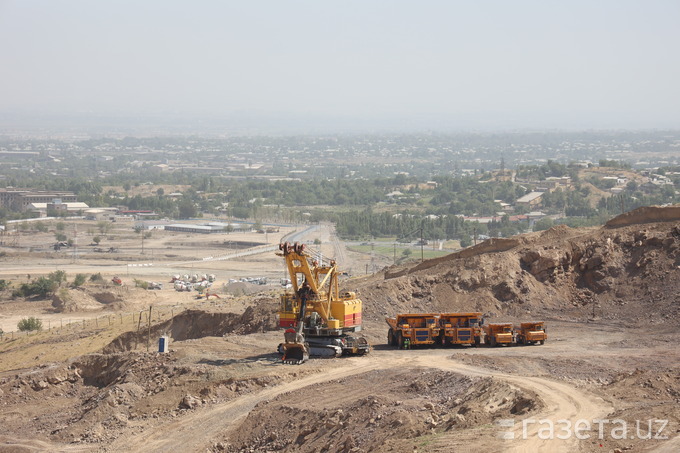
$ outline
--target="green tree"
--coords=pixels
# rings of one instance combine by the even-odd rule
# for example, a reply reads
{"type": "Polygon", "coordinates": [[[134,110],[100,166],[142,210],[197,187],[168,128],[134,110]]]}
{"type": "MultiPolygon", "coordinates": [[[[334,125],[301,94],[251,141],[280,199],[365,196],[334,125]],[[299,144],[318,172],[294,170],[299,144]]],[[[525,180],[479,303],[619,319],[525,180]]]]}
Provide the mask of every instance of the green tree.
{"type": "Polygon", "coordinates": [[[73,287],[79,287],[83,285],[86,281],[87,279],[87,275],[82,273],[78,273],[75,277],[73,283],[73,287]]]}
{"type": "Polygon", "coordinates": [[[535,222],[533,227],[533,231],[543,231],[553,227],[555,224],[553,219],[548,217],[545,217],[535,222]]]}
{"type": "Polygon", "coordinates": [[[65,271],[61,270],[58,270],[48,274],[47,279],[56,283],[59,288],[63,283],[67,282],[67,275],[65,271]]]}
{"type": "Polygon", "coordinates": [[[189,199],[185,199],[178,204],[179,216],[182,219],[188,219],[197,217],[197,210],[194,202],[189,199]]]}
{"type": "Polygon", "coordinates": [[[93,242],[97,245],[99,245],[101,241],[102,240],[100,236],[94,236],[92,240],[93,240],[93,242]]]}
{"type": "Polygon", "coordinates": [[[42,322],[38,318],[32,317],[24,318],[20,320],[17,326],[20,331],[38,331],[42,330],[42,322]]]}

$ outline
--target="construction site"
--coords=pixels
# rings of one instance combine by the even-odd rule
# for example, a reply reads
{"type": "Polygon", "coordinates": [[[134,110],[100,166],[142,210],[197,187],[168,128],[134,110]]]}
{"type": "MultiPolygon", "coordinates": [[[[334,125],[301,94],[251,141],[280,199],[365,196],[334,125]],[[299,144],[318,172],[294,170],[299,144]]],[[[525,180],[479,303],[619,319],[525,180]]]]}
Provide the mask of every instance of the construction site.
{"type": "Polygon", "coordinates": [[[49,233],[42,237],[14,238],[1,247],[0,268],[11,287],[61,269],[71,278],[78,273],[101,275],[74,289],[66,286],[47,299],[14,297],[8,288],[0,296],[0,452],[105,452],[136,451],[240,452],[452,452],[456,451],[573,452],[680,452],[680,207],[645,207],[614,217],[605,226],[577,229],[559,226],[543,231],[502,239],[493,238],[439,258],[393,265],[386,261],[376,273],[360,272],[373,257],[348,251],[329,225],[289,226],[267,236],[243,233],[237,238],[250,246],[237,250],[221,238],[160,231],[139,246],[139,236],[110,233],[109,253],[49,249],[49,233]],[[28,333],[16,331],[17,322],[29,316],[41,319],[43,329],[28,333]],[[211,280],[202,291],[177,288],[211,280]]]}

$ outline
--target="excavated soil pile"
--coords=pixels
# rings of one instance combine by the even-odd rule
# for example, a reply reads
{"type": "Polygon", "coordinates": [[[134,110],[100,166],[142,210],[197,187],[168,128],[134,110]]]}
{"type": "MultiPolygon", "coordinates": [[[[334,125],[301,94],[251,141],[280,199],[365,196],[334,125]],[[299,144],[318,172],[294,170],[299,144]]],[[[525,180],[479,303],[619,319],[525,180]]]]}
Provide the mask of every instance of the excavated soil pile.
{"type": "Polygon", "coordinates": [[[253,305],[247,307],[242,314],[227,312],[208,312],[201,310],[187,310],[162,323],[151,325],[150,332],[145,328],[137,332],[127,332],[121,335],[103,349],[102,353],[112,353],[130,350],[134,349],[137,345],[145,343],[148,335],[155,340],[162,335],[168,335],[172,340],[177,341],[201,338],[210,336],[241,335],[278,329],[278,321],[276,315],[274,301],[268,298],[261,298],[254,301],[253,305]]]}
{"type": "Polygon", "coordinates": [[[526,318],[529,313],[556,319],[581,319],[594,316],[604,319],[623,320],[632,324],[642,321],[649,323],[669,322],[677,325],[680,314],[680,208],[642,208],[616,218],[602,228],[574,230],[562,225],[546,231],[500,240],[490,240],[457,253],[421,263],[411,268],[389,268],[377,276],[357,282],[368,320],[379,320],[384,316],[407,312],[480,311],[491,317],[502,315],[526,318]]]}
{"type": "Polygon", "coordinates": [[[52,306],[56,312],[66,313],[87,311],[110,310],[123,310],[132,309],[146,303],[154,303],[156,295],[140,288],[117,287],[106,284],[101,286],[80,287],[71,289],[63,288],[56,292],[52,298],[52,306]]]}
{"type": "Polygon", "coordinates": [[[259,404],[250,414],[225,449],[231,452],[276,451],[293,452],[346,451],[395,452],[413,452],[415,445],[412,439],[429,434],[435,436],[454,433],[459,430],[491,423],[495,419],[529,414],[542,406],[540,400],[532,395],[490,378],[470,378],[458,374],[429,369],[403,370],[392,369],[377,371],[313,386],[304,390],[285,394],[269,402],[259,404]]]}
{"type": "Polygon", "coordinates": [[[257,391],[292,378],[283,372],[277,375],[265,374],[255,377],[235,377],[218,367],[205,364],[182,364],[176,354],[124,353],[120,354],[93,354],[80,357],[67,364],[55,365],[0,379],[0,393],[4,405],[13,409],[0,415],[3,431],[10,433],[33,432],[59,442],[109,443],[120,435],[121,431],[136,424],[160,417],[176,417],[201,406],[227,401],[244,394],[257,391]]]}

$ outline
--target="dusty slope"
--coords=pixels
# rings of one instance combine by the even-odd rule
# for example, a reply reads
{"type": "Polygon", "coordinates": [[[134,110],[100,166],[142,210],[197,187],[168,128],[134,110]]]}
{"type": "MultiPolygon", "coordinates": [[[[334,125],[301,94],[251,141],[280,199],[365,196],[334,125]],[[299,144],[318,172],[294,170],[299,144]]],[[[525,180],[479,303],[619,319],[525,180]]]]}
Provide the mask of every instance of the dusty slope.
{"type": "Polygon", "coordinates": [[[647,323],[678,322],[680,311],[680,270],[680,208],[642,208],[616,218],[602,228],[574,230],[562,225],[549,230],[508,239],[493,239],[457,253],[406,268],[387,268],[379,276],[354,282],[366,302],[367,319],[379,320],[382,316],[408,311],[440,311],[479,310],[492,317],[504,316],[512,318],[534,316],[564,319],[582,319],[592,317],[636,323],[643,320],[647,323]]]}

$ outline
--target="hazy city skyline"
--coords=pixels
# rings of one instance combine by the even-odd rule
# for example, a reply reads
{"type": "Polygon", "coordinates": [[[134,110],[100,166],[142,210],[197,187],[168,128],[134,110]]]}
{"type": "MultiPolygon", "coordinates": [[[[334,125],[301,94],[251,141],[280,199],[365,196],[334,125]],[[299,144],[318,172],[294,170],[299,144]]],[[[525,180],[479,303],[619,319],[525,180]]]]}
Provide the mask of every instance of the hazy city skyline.
{"type": "Polygon", "coordinates": [[[279,129],[314,120],[328,128],[349,129],[363,126],[390,129],[616,128],[677,128],[680,124],[680,62],[676,59],[680,45],[680,3],[672,1],[613,1],[587,2],[492,1],[474,2],[451,1],[241,2],[170,2],[0,1],[0,115],[0,126],[37,117],[82,116],[194,119],[211,118],[246,118],[249,124],[281,122],[279,129]]]}

